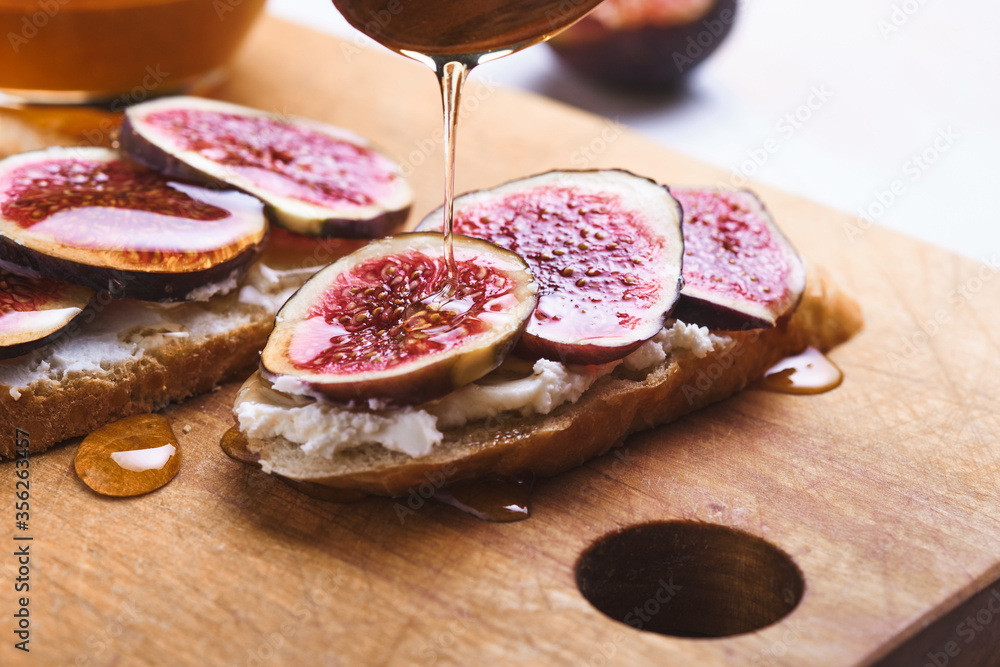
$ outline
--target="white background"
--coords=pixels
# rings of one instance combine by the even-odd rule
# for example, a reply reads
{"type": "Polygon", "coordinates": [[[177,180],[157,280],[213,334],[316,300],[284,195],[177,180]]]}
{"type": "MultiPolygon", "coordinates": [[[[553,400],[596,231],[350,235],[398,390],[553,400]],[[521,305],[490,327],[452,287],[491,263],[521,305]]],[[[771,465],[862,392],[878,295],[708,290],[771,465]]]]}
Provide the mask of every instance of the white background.
{"type": "MultiPolygon", "coordinates": [[[[732,32],[715,54],[692,74],[683,90],[668,96],[623,95],[586,82],[561,65],[544,44],[484,65],[472,76],[538,93],[601,114],[638,130],[662,144],[730,172],[732,182],[739,184],[744,175],[855,215],[867,210],[873,221],[981,261],[996,261],[1000,254],[999,159],[1000,146],[1000,3],[983,0],[845,0],[830,2],[791,0],[742,0],[732,32]],[[797,128],[782,120],[798,112],[797,128]],[[889,192],[896,180],[896,196],[889,192]]],[[[269,0],[269,12],[342,37],[354,34],[329,0],[269,0]]]]}

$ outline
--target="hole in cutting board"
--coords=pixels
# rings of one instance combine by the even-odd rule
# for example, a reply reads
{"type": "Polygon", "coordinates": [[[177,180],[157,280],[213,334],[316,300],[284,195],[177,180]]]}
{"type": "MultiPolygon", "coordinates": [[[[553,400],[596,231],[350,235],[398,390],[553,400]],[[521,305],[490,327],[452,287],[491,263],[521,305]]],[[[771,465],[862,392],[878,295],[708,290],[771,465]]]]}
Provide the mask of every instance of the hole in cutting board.
{"type": "Polygon", "coordinates": [[[613,619],[639,629],[677,637],[723,637],[754,631],[776,622],[791,612],[801,600],[804,590],[804,579],[799,568],[786,553],[759,537],[723,526],[695,522],[676,521],[641,524],[601,537],[581,555],[576,566],[576,580],[582,595],[597,609],[613,619]]]}

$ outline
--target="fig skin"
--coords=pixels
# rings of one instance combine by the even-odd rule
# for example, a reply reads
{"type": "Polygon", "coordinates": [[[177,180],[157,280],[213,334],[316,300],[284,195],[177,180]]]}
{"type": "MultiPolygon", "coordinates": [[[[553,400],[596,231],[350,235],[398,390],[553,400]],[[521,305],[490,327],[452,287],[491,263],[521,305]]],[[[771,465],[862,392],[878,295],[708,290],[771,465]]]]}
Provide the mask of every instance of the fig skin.
{"type": "MultiPolygon", "coordinates": [[[[455,202],[455,232],[487,239],[525,256],[539,283],[539,306],[517,348],[518,355],[533,358],[542,357],[572,364],[603,364],[622,359],[660,331],[680,293],[683,246],[681,207],[665,186],[623,170],[566,170],[548,172],[461,195],[455,202]],[[640,213],[643,226],[635,227],[634,213],[640,213]],[[604,208],[607,215],[592,210],[604,208]]],[[[444,221],[440,207],[418,224],[418,230],[440,230],[444,221]]]]}
{"type": "Polygon", "coordinates": [[[113,268],[90,266],[28,250],[21,245],[0,235],[0,263],[19,275],[36,278],[47,277],[83,286],[101,292],[107,292],[114,299],[126,298],[167,303],[189,300],[190,296],[209,285],[227,283],[233,278],[241,276],[258,257],[266,240],[266,235],[259,244],[242,252],[228,261],[223,270],[218,266],[198,271],[181,273],[127,271],[113,268]]]}
{"type": "MultiPolygon", "coordinates": [[[[180,183],[170,183],[142,167],[129,165],[114,151],[93,147],[55,148],[13,156],[0,162],[0,181],[20,170],[70,164],[77,160],[82,165],[102,164],[130,178],[134,170],[138,184],[102,191],[91,184],[77,185],[69,183],[65,195],[83,201],[64,203],[52,199],[52,193],[45,191],[42,205],[53,208],[39,223],[26,224],[17,217],[25,215],[30,208],[22,206],[18,198],[0,191],[0,265],[18,275],[36,278],[47,277],[109,293],[113,297],[168,302],[209,297],[212,285],[224,286],[235,283],[262,251],[267,240],[268,226],[259,201],[236,191],[212,191],[180,183]],[[133,211],[159,213],[160,200],[150,197],[150,192],[166,193],[170,198],[161,205],[170,208],[211,213],[211,224],[230,219],[243,235],[227,246],[208,246],[190,253],[189,248],[160,250],[79,245],[71,238],[57,237],[49,241],[33,232],[36,224],[47,223],[57,215],[72,216],[76,227],[61,221],[58,233],[83,233],[104,240],[108,232],[100,228],[102,210],[133,211]],[[137,205],[121,207],[100,202],[86,204],[85,199],[113,195],[117,200],[132,199],[137,205]],[[161,264],[174,264],[179,271],[150,270],[158,267],[144,256],[157,256],[161,254],[161,264]],[[240,248],[234,255],[220,257],[213,254],[240,248]],[[197,269],[185,270],[184,262],[190,262],[193,256],[197,269]]],[[[177,234],[191,233],[192,238],[202,238],[198,230],[190,231],[203,219],[166,214],[161,220],[177,218],[183,229],[173,230],[177,234]]],[[[156,233],[170,235],[169,231],[148,228],[142,231],[147,236],[156,233]]],[[[32,194],[24,199],[33,205],[32,194]]]]}
{"type": "Polygon", "coordinates": [[[507,276],[511,284],[482,303],[475,303],[458,322],[462,329],[433,330],[416,326],[409,329],[404,326],[418,318],[408,311],[432,300],[446,274],[442,235],[430,233],[403,233],[373,242],[319,271],[290,298],[275,317],[275,325],[261,356],[260,373],[280,391],[341,402],[379,400],[398,405],[418,404],[438,398],[476,380],[498,367],[520,336],[537,302],[536,286],[527,264],[518,255],[482,240],[455,235],[455,255],[460,273],[451,304],[470,296],[469,290],[490,291],[488,282],[474,282],[474,272],[482,270],[481,281],[497,275],[507,276]],[[421,275],[399,283],[397,263],[399,267],[420,266],[421,275]]]}
{"type": "MultiPolygon", "coordinates": [[[[702,16],[658,20],[652,16],[638,25],[630,22],[620,26],[611,25],[595,17],[605,10],[601,4],[594,12],[549,41],[550,46],[562,62],[582,75],[613,88],[636,91],[666,91],[675,88],[690,71],[710,56],[728,35],[736,18],[737,0],[706,0],[711,5],[702,16]]],[[[650,5],[663,4],[658,0],[647,0],[650,5]]],[[[604,0],[609,10],[615,0],[604,0]]]]}
{"type": "Polygon", "coordinates": [[[806,273],[803,261],[793,245],[776,224],[758,197],[749,190],[676,188],[672,189],[684,209],[684,230],[687,249],[695,255],[684,265],[685,284],[672,314],[677,319],[702,325],[714,330],[733,331],[774,327],[779,320],[795,310],[804,293],[806,273]],[[715,265],[709,268],[706,258],[715,258],[715,265]],[[762,232],[753,232],[754,225],[762,232]]]}
{"type": "Polygon", "coordinates": [[[94,291],[87,288],[47,278],[28,278],[9,273],[0,267],[0,360],[20,356],[52,342],[58,338],[85,312],[90,308],[96,295],[94,291]],[[63,320],[58,322],[46,322],[40,328],[38,322],[32,322],[29,315],[27,322],[19,323],[23,327],[19,329],[6,321],[13,315],[21,313],[42,313],[46,311],[55,311],[62,315],[63,320]],[[66,312],[75,308],[77,313],[66,312]]]}
{"type": "MultiPolygon", "coordinates": [[[[363,137],[338,127],[305,119],[281,116],[243,106],[199,98],[179,96],[159,99],[130,107],[124,114],[119,139],[121,150],[134,161],[166,176],[210,187],[239,190],[256,197],[264,203],[264,210],[270,222],[294,232],[311,236],[351,239],[367,239],[383,237],[401,229],[408,219],[412,204],[412,193],[399,168],[394,175],[393,199],[384,205],[384,210],[356,212],[326,208],[272,192],[235,172],[177,144],[176,140],[144,126],[148,124],[145,118],[155,113],[190,110],[241,116],[250,119],[262,119],[347,142],[390,160],[363,137]]],[[[303,154],[289,156],[290,161],[307,154],[308,148],[302,148],[303,154]]]]}

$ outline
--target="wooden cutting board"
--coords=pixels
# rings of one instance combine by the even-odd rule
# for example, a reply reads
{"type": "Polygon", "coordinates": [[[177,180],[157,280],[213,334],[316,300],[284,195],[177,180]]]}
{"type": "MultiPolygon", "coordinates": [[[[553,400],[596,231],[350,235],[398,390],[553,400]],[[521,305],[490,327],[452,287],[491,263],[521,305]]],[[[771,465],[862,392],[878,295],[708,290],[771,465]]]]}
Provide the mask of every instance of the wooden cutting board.
{"type": "MultiPolygon", "coordinates": [[[[670,426],[631,438],[623,450],[536,485],[533,517],[524,523],[490,524],[429,501],[401,519],[398,504],[385,498],[344,505],[321,503],[226,457],[216,444],[229,423],[235,384],[169,411],[184,452],[182,471],[170,485],[145,497],[117,500],[96,496],[74,476],[72,443],[32,461],[31,654],[13,650],[13,540],[6,543],[0,599],[0,663],[83,665],[467,665],[478,664],[861,665],[887,658],[887,664],[987,664],[1000,645],[1000,621],[989,607],[1000,566],[1000,284],[996,267],[969,261],[767,187],[755,187],[807,259],[828,269],[863,305],[868,327],[831,356],[847,372],[843,386],[827,395],[795,396],[749,391],[670,426]],[[714,640],[667,637],[612,621],[585,602],[575,583],[575,560],[593,541],[620,528],[654,520],[687,520],[734,528],[765,539],[788,553],[804,575],[805,597],[788,617],[759,631],[714,640]]],[[[220,97],[266,109],[331,121],[368,135],[410,168],[418,196],[414,219],[439,204],[441,187],[440,108],[433,75],[399,57],[369,51],[269,18],[253,34],[220,97]]],[[[470,89],[460,130],[458,189],[466,190],[557,167],[623,167],[673,185],[725,184],[726,174],[656,146],[611,122],[543,99],[487,86],[470,89]]],[[[13,465],[0,465],[4,531],[14,537],[13,465]]],[[[736,582],[731,595],[748,595],[736,582]]],[[[697,590],[699,581],[676,581],[697,590]]]]}

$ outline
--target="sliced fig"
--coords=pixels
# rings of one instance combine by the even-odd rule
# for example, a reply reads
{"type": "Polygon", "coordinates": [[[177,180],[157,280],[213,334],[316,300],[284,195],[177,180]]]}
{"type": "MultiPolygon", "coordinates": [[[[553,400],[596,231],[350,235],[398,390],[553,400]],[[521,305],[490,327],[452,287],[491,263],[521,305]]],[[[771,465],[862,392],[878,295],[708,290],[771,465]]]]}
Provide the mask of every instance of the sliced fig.
{"type": "Polygon", "coordinates": [[[742,190],[695,189],[672,188],[674,195],[681,203],[684,213],[685,254],[683,267],[684,287],[673,313],[676,318],[718,330],[732,330],[773,327],[781,316],[793,310],[799,301],[805,288],[805,267],[796,250],[777,226],[759,199],[751,192],[742,190]]]}
{"type": "Polygon", "coordinates": [[[583,75],[615,88],[639,90],[668,90],[676,86],[687,73],[711,55],[727,36],[735,20],[737,0],[604,0],[598,7],[576,24],[554,37],[549,44],[562,61],[583,75]]]}
{"type": "Polygon", "coordinates": [[[171,97],[132,106],[125,112],[120,139],[121,149],[134,160],[168,176],[199,182],[227,185],[256,196],[266,203],[269,217],[276,224],[303,234],[347,238],[378,238],[394,231],[406,223],[413,197],[399,165],[372,147],[363,137],[337,127],[305,119],[293,118],[227,103],[192,97],[171,97]]]}
{"type": "Polygon", "coordinates": [[[261,374],[280,390],[297,389],[342,401],[376,398],[407,405],[430,401],[479,378],[497,367],[522,331],[536,303],[536,286],[526,263],[513,253],[478,239],[455,236],[456,278],[447,299],[434,299],[447,275],[441,234],[407,233],[375,241],[316,273],[280,310],[261,358],[261,374]]]}
{"type": "Polygon", "coordinates": [[[89,306],[95,295],[93,290],[51,279],[21,277],[0,268],[0,359],[7,359],[24,354],[51,341],[89,306]]]}
{"type": "Polygon", "coordinates": [[[14,156],[0,162],[0,264],[17,274],[56,278],[95,289],[109,291],[113,296],[165,301],[183,300],[234,287],[238,277],[259,253],[268,232],[260,201],[236,191],[217,191],[169,181],[146,169],[122,161],[117,153],[103,148],[57,148],[14,156]]]}
{"type": "MultiPolygon", "coordinates": [[[[492,189],[468,193],[455,199],[455,232],[489,240],[524,256],[539,283],[539,303],[522,339],[520,349],[526,354],[582,364],[606,363],[625,356],[661,330],[665,318],[679,295],[682,254],[681,209],[668,190],[652,181],[621,170],[598,171],[556,171],[510,182],[492,189]]],[[[418,229],[441,229],[443,216],[439,208],[422,221],[418,229]]]]}

